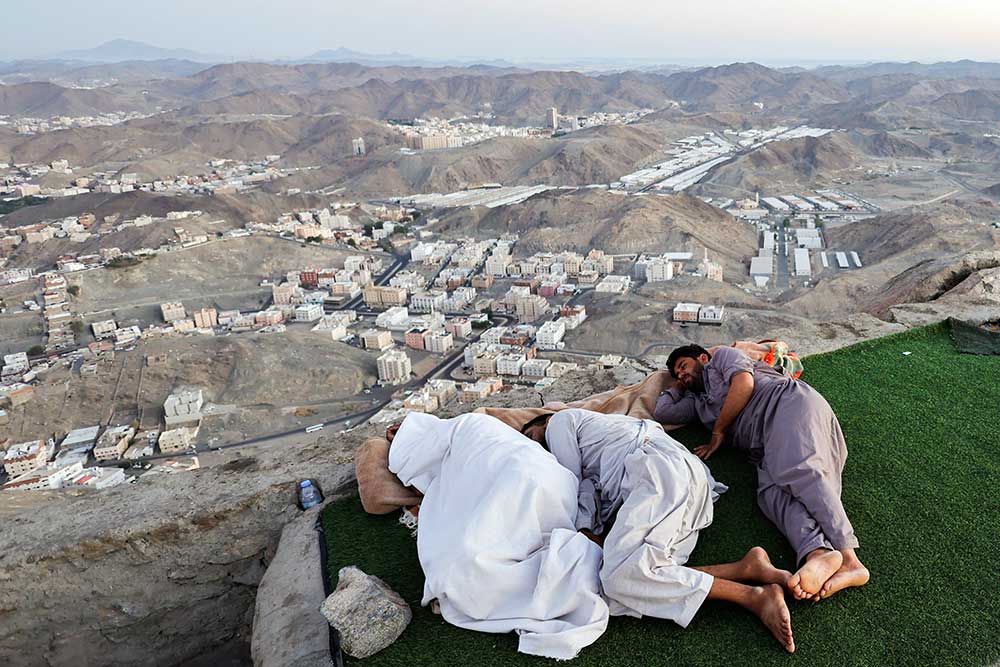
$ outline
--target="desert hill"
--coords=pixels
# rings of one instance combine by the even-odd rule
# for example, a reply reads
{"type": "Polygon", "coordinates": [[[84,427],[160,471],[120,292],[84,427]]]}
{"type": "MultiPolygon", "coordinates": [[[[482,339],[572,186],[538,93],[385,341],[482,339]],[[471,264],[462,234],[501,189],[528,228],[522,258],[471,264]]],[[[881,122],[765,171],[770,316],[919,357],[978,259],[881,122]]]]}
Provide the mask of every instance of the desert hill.
{"type": "Polygon", "coordinates": [[[4,86],[0,86],[0,115],[36,117],[46,118],[57,115],[73,116],[94,115],[116,111],[144,111],[151,110],[152,106],[136,96],[116,94],[103,89],[71,89],[44,82],[35,82],[4,86]]]}
{"type": "Polygon", "coordinates": [[[850,96],[847,90],[841,85],[805,72],[788,73],[776,70],[754,63],[737,63],[728,65],[672,74],[666,80],[667,91],[674,98],[702,108],[722,108],[746,105],[755,102],[761,102],[767,107],[781,107],[790,106],[805,107],[846,101],[850,96]]]}
{"type": "Polygon", "coordinates": [[[531,198],[520,204],[493,209],[461,210],[441,216],[441,230],[482,235],[515,232],[521,235],[517,252],[570,249],[585,252],[591,248],[600,248],[610,253],[657,253],[669,251],[690,251],[699,254],[706,248],[725,262],[727,271],[734,271],[756,252],[756,235],[749,226],[737,222],[730,216],[696,198],[685,195],[669,195],[625,196],[604,190],[589,189],[573,191],[551,191],[531,198]]]}
{"type": "Polygon", "coordinates": [[[511,184],[587,185],[613,182],[649,159],[661,148],[662,140],[657,134],[637,126],[607,126],[579,131],[556,139],[514,138],[499,138],[464,148],[444,151],[423,151],[412,155],[371,158],[368,165],[348,165],[354,174],[341,174],[352,191],[371,193],[403,195],[419,192],[449,192],[488,182],[511,184]]]}
{"type": "Polygon", "coordinates": [[[792,190],[826,180],[836,173],[855,167],[863,162],[864,154],[850,138],[842,133],[833,133],[818,137],[809,137],[773,143],[718,167],[700,186],[714,191],[720,187],[730,196],[738,195],[742,192],[792,190]]]}
{"type": "Polygon", "coordinates": [[[961,202],[957,204],[948,203],[894,212],[826,231],[828,247],[859,250],[865,266],[861,269],[836,274],[831,278],[821,278],[814,287],[794,295],[787,305],[808,317],[833,317],[839,312],[851,309],[882,315],[895,304],[930,301],[949,290],[975,270],[1000,264],[986,261],[1000,252],[1000,234],[986,223],[995,218],[1000,209],[990,204],[961,202]],[[987,260],[969,260],[967,256],[983,254],[987,260]]]}
{"type": "Polygon", "coordinates": [[[285,157],[284,164],[292,166],[307,166],[351,157],[351,140],[363,135],[370,151],[385,145],[402,143],[396,131],[381,123],[338,115],[279,118],[254,118],[232,122],[208,122],[169,115],[162,115],[111,127],[80,128],[25,137],[14,135],[0,135],[0,159],[9,157],[10,161],[44,163],[60,158],[69,160],[74,167],[103,167],[125,162],[131,163],[127,170],[149,177],[164,177],[184,172],[201,173],[207,169],[206,162],[215,159],[255,160],[269,154],[280,154],[285,157]]]}

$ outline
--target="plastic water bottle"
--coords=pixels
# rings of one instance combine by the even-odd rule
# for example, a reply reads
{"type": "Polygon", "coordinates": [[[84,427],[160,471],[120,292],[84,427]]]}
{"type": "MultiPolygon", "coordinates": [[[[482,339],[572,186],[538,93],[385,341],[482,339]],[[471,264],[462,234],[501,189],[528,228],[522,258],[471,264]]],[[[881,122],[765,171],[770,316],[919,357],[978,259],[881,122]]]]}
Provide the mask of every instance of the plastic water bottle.
{"type": "Polygon", "coordinates": [[[319,505],[321,501],[320,495],[313,486],[310,480],[305,480],[299,483],[299,497],[300,503],[303,509],[307,509],[319,505]]]}

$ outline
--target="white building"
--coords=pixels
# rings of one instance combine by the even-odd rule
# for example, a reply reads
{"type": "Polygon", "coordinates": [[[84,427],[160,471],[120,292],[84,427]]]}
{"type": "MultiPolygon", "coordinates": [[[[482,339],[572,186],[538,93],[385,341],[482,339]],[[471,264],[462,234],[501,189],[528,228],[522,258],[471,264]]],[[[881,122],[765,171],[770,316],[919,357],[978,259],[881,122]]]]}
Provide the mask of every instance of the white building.
{"type": "Polygon", "coordinates": [[[704,324],[721,325],[723,320],[725,306],[705,305],[699,309],[698,320],[699,324],[704,324]]]}
{"type": "Polygon", "coordinates": [[[167,427],[171,428],[176,426],[198,424],[202,417],[201,411],[204,401],[202,390],[190,390],[178,391],[168,396],[164,404],[165,422],[167,427]]]}
{"type": "Polygon", "coordinates": [[[545,322],[536,332],[536,341],[539,348],[551,350],[557,348],[565,335],[566,327],[562,318],[558,320],[545,322]]]}
{"type": "Polygon", "coordinates": [[[522,367],[522,374],[527,377],[538,377],[536,378],[546,377],[546,374],[549,368],[552,364],[552,360],[536,358],[535,359],[527,360],[522,367]]]}
{"type": "Polygon", "coordinates": [[[50,455],[50,449],[46,441],[41,439],[27,442],[8,447],[3,459],[4,468],[12,478],[24,474],[45,463],[50,455]]]}
{"type": "Polygon", "coordinates": [[[391,384],[402,384],[408,381],[411,371],[411,363],[409,358],[405,352],[401,350],[391,350],[377,358],[377,367],[380,382],[387,382],[391,384]]]}
{"type": "Polygon", "coordinates": [[[113,337],[117,328],[117,324],[115,320],[111,319],[92,323],[92,329],[94,337],[98,340],[101,340],[105,338],[113,337]]]}
{"type": "Polygon", "coordinates": [[[307,303],[295,307],[295,321],[300,322],[314,322],[323,317],[324,310],[322,305],[317,303],[307,303]]]}
{"type": "Polygon", "coordinates": [[[451,333],[438,331],[430,333],[424,337],[425,350],[432,353],[443,354],[452,349],[454,345],[454,339],[451,333]]]}
{"type": "Polygon", "coordinates": [[[83,464],[81,460],[67,465],[61,465],[57,463],[49,463],[37,466],[25,473],[13,477],[1,488],[8,491],[16,490],[23,491],[60,488],[81,471],[83,464]]]}
{"type": "Polygon", "coordinates": [[[623,294],[627,292],[631,286],[631,277],[622,275],[608,275],[596,285],[595,292],[600,293],[606,293],[623,294]]]}
{"type": "Polygon", "coordinates": [[[662,258],[656,258],[647,263],[646,268],[646,278],[647,282],[662,282],[672,280],[674,276],[674,269],[673,262],[662,258]]]}
{"type": "Polygon", "coordinates": [[[415,312],[425,313],[443,310],[444,304],[448,297],[445,293],[439,292],[422,292],[411,295],[409,305],[411,310],[415,312]]]}
{"type": "Polygon", "coordinates": [[[394,331],[403,331],[409,328],[409,309],[405,306],[393,306],[378,315],[375,321],[377,327],[394,331]]]}
{"type": "Polygon", "coordinates": [[[809,249],[805,247],[799,247],[794,250],[794,257],[795,275],[799,277],[811,277],[811,267],[809,253],[809,249]]]}
{"type": "Polygon", "coordinates": [[[497,373],[501,375],[519,376],[521,373],[526,360],[525,354],[511,353],[499,355],[496,360],[497,373]]]}

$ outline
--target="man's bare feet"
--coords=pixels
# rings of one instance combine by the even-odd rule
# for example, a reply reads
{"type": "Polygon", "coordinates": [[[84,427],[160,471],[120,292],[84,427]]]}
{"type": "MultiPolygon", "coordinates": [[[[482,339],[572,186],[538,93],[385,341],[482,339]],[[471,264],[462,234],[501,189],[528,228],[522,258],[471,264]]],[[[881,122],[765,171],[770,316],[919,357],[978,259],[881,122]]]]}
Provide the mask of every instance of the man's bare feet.
{"type": "Polygon", "coordinates": [[[793,653],[795,649],[789,610],[785,602],[783,589],[779,585],[771,584],[754,588],[753,601],[751,605],[754,612],[788,652],[793,653]]]}
{"type": "Polygon", "coordinates": [[[818,595],[824,583],[836,573],[843,563],[843,556],[839,551],[827,550],[816,550],[806,557],[806,562],[787,581],[787,587],[794,597],[801,600],[818,595]]]}
{"type": "Polygon", "coordinates": [[[820,599],[824,599],[845,588],[862,586],[869,582],[870,574],[868,570],[856,556],[853,549],[842,551],[843,559],[843,564],[822,586],[818,594],[820,599]]]}
{"type": "Polygon", "coordinates": [[[785,587],[792,574],[788,571],[773,566],[766,551],[761,547],[752,547],[740,561],[744,574],[741,579],[762,584],[778,584],[785,587]]]}

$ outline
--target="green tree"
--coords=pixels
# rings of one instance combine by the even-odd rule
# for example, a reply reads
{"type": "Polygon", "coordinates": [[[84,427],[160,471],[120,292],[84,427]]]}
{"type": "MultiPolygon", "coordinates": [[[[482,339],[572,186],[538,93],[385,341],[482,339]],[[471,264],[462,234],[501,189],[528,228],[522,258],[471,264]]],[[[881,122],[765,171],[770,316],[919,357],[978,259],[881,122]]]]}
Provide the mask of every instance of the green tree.
{"type": "Polygon", "coordinates": [[[43,355],[45,351],[44,347],[41,345],[34,345],[27,350],[27,355],[30,357],[35,357],[43,355]]]}
{"type": "Polygon", "coordinates": [[[67,288],[67,292],[74,297],[79,296],[80,292],[80,287],[77,285],[71,285],[67,288]]]}

